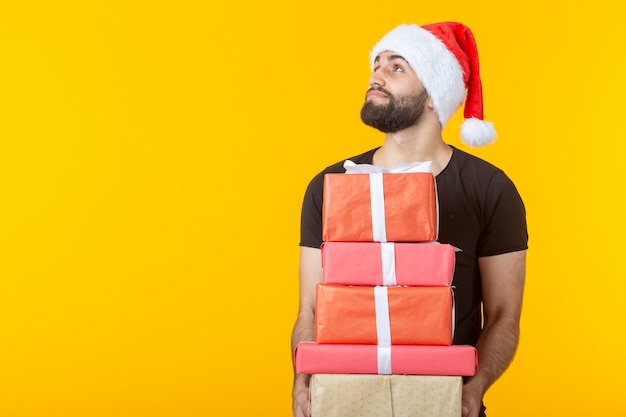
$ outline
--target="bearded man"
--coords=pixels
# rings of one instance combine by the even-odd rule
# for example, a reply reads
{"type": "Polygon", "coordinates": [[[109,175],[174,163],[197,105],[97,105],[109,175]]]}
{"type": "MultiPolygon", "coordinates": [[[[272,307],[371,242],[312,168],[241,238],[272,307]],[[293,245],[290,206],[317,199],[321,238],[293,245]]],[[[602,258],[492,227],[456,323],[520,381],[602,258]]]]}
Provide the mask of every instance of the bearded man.
{"type": "MultiPolygon", "coordinates": [[[[451,244],[458,249],[452,286],[455,287],[455,330],[453,343],[477,346],[479,367],[475,375],[464,380],[462,404],[463,417],[485,416],[484,394],[510,364],[518,344],[528,238],[524,205],[514,185],[501,169],[443,142],[442,131],[447,121],[465,100],[465,120],[461,134],[463,141],[472,146],[481,146],[494,141],[495,133],[491,124],[483,120],[482,95],[476,47],[471,31],[463,23],[445,22],[425,26],[401,25],[382,37],[371,53],[371,78],[361,114],[362,122],[385,133],[382,146],[348,159],[358,164],[370,164],[390,169],[400,163],[431,161],[431,171],[436,180],[439,206],[439,242],[451,244]]],[[[292,335],[292,350],[300,341],[314,341],[315,289],[322,280],[321,260],[323,179],[325,174],[345,172],[342,161],[325,169],[312,179],[306,191],[302,209],[300,252],[300,307],[292,335]]],[[[293,390],[294,417],[309,416],[308,375],[295,373],[293,390]]]]}

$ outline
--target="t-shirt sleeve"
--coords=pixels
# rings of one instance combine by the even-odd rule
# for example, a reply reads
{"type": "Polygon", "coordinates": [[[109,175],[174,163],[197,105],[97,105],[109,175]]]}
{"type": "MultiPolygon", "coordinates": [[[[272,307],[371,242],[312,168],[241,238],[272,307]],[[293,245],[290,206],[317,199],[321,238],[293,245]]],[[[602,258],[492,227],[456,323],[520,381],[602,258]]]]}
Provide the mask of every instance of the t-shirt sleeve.
{"type": "Polygon", "coordinates": [[[300,234],[300,246],[320,248],[322,244],[322,213],[323,191],[323,185],[324,173],[322,172],[313,178],[306,189],[303,202],[301,215],[300,234]]]}
{"type": "Polygon", "coordinates": [[[501,171],[497,171],[490,181],[487,192],[487,198],[484,215],[485,223],[484,231],[478,243],[477,256],[491,256],[516,251],[528,249],[528,238],[525,207],[521,198],[513,182],[501,171]]]}

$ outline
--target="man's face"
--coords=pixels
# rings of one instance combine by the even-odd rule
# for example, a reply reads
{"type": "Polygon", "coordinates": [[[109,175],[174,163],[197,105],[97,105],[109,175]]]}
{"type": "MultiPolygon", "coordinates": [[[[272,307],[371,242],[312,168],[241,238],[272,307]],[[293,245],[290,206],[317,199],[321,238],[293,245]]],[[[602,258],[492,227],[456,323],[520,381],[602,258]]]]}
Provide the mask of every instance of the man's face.
{"type": "Polygon", "coordinates": [[[428,96],[416,74],[402,57],[392,52],[383,52],[377,57],[370,82],[370,88],[367,92],[365,102],[361,110],[361,118],[364,123],[385,133],[394,133],[415,125],[419,120],[424,110],[428,96]]]}

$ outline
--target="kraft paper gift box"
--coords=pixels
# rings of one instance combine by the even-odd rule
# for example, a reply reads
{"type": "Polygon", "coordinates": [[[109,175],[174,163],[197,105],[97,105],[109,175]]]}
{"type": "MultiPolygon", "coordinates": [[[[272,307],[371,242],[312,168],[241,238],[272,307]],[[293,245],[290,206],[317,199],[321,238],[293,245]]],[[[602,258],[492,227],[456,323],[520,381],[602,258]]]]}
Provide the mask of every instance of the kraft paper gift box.
{"type": "Polygon", "coordinates": [[[449,376],[373,375],[313,375],[310,380],[311,417],[460,417],[462,410],[462,390],[463,382],[461,377],[449,376]]]}
{"type": "Polygon", "coordinates": [[[421,345],[392,345],[387,347],[374,345],[340,344],[321,344],[313,342],[301,342],[296,346],[294,359],[296,371],[302,374],[396,374],[419,375],[452,376],[473,376],[478,368],[477,350],[472,346],[466,345],[435,346],[421,345]]]}
{"type": "Polygon", "coordinates": [[[323,241],[365,241],[388,242],[415,242],[436,241],[438,233],[438,211],[435,179],[431,173],[425,172],[409,173],[336,174],[326,174],[324,178],[323,204],[322,213],[323,241]]]}
{"type": "Polygon", "coordinates": [[[326,242],[322,244],[322,252],[323,282],[329,284],[360,285],[437,286],[451,286],[455,265],[455,251],[453,246],[447,244],[427,243],[395,243],[357,242],[326,242]]]}
{"type": "Polygon", "coordinates": [[[315,341],[319,343],[337,343],[378,344],[387,342],[393,344],[451,345],[453,337],[453,296],[451,287],[383,287],[349,286],[330,284],[318,284],[316,294],[315,341]]]}

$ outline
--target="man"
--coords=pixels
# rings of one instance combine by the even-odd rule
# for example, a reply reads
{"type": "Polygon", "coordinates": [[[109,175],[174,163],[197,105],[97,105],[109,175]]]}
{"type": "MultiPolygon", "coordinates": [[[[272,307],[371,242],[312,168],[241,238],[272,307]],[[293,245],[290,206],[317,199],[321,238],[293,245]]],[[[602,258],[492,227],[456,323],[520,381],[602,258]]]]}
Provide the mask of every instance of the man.
{"type": "MultiPolygon", "coordinates": [[[[431,170],[436,179],[439,199],[439,242],[448,243],[458,248],[454,278],[456,322],[454,344],[471,344],[478,348],[479,368],[476,374],[463,382],[463,417],[485,416],[482,400],[487,389],[506,369],[513,357],[518,343],[520,318],[525,274],[527,235],[524,206],[515,187],[502,171],[490,164],[444,143],[441,132],[445,124],[465,99],[465,120],[461,133],[462,140],[473,146],[481,146],[494,140],[496,134],[490,123],[483,121],[482,98],[476,47],[471,31],[460,23],[448,22],[424,26],[400,25],[380,40],[371,53],[372,74],[361,114],[363,122],[385,133],[382,146],[349,159],[356,163],[369,164],[390,168],[399,163],[432,161],[431,170]]],[[[300,306],[292,337],[292,349],[301,341],[313,339],[316,285],[322,281],[320,246],[322,242],[321,219],[323,177],[326,173],[345,172],[341,162],[325,169],[312,180],[307,189],[302,210],[300,273],[300,306]]],[[[294,413],[295,417],[308,416],[308,375],[296,374],[293,389],[294,413]]]]}

